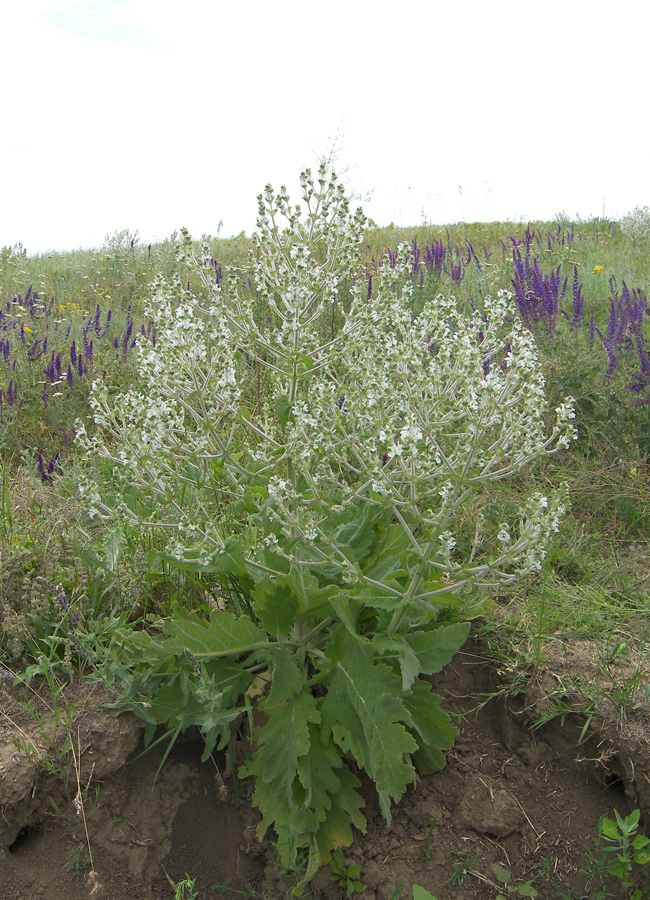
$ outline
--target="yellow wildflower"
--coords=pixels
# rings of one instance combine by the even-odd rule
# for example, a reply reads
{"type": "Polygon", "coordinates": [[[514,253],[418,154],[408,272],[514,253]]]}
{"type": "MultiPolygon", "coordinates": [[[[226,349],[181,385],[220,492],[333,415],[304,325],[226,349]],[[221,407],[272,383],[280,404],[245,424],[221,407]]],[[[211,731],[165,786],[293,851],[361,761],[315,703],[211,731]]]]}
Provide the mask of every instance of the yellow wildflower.
{"type": "Polygon", "coordinates": [[[599,274],[604,271],[604,267],[599,265],[596,265],[593,270],[593,274],[599,274]]]}

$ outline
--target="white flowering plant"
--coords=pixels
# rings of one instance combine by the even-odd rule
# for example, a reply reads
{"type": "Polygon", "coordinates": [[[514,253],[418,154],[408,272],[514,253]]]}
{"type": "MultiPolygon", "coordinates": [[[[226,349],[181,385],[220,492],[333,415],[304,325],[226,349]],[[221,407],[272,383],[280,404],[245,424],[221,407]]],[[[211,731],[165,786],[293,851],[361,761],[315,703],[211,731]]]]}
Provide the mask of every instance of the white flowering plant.
{"type": "Polygon", "coordinates": [[[635,241],[650,239],[650,207],[646,206],[642,207],[638,206],[635,209],[628,213],[622,218],[620,223],[622,232],[635,241]]]}
{"type": "Polygon", "coordinates": [[[99,381],[91,394],[97,433],[79,432],[86,451],[112,461],[116,488],[110,502],[95,485],[83,485],[93,515],[124,515],[141,527],[159,529],[165,536],[164,560],[177,567],[221,576],[225,592],[210,616],[178,605],[160,634],[138,633],[124,642],[133,674],[121,702],[147,721],[148,734],[165,722],[173,736],[192,724],[202,728],[208,754],[226,745],[248,710],[254,751],[239,773],[255,779],[253,802],[261,811],[260,838],[272,827],[283,863],[289,868],[306,861],[306,882],[338,847],[352,843],[352,828],[365,829],[357,770],[374,781],[385,818],[417,774],[441,769],[456,732],[424,676],[441,671],[466,640],[471,619],[489,610],[489,588],[537,570],[568,503],[566,488],[527,499],[518,520],[493,524],[476,515],[470,540],[457,534],[463,508],[478,502],[489,484],[514,475],[530,462],[569,445],[575,437],[571,399],[550,415],[534,340],[523,326],[508,293],[485,299],[482,309],[464,313],[453,298],[438,296],[414,314],[407,245],[379,270],[375,297],[361,291],[360,252],[367,220],[351,207],[335,176],[322,167],[316,177],[302,173],[303,208],[292,206],[285,189],[260,195],[255,262],[248,291],[236,280],[215,285],[207,259],[193,261],[204,275],[201,296],[187,293],[178,282],[158,280],[147,310],[156,327],[157,342],[139,351],[139,386],[115,395],[99,381]]]}

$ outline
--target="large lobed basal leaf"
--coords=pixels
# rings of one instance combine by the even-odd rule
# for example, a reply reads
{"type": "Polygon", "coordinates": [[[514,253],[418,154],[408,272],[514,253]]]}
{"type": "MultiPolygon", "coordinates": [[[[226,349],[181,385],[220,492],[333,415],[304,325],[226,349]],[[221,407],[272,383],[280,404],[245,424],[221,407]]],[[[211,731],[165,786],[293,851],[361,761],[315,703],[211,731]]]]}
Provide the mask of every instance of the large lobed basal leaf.
{"type": "Polygon", "coordinates": [[[360,784],[351,767],[357,765],[374,781],[384,817],[390,822],[391,801],[398,801],[415,778],[415,767],[424,774],[436,771],[445,765],[444,751],[450,747],[457,732],[428,683],[415,676],[419,654],[429,669],[438,671],[466,639],[466,625],[442,627],[428,631],[428,652],[423,641],[416,641],[417,652],[399,635],[392,641],[366,641],[339,625],[334,631],[319,662],[320,672],[307,682],[290,650],[277,648],[269,662],[274,681],[270,694],[259,704],[268,717],[252,734],[258,751],[240,772],[257,780],[253,800],[263,815],[257,831],[260,839],[273,827],[284,866],[295,868],[299,859],[307,864],[307,882],[321,864],[328,862],[332,851],[351,844],[353,826],[364,832],[363,800],[357,789],[360,784]],[[403,659],[407,655],[410,663],[409,678],[404,680],[403,659]]]}
{"type": "Polygon", "coordinates": [[[263,813],[257,831],[260,841],[271,826],[275,830],[281,860],[287,868],[295,868],[299,852],[306,856],[307,868],[303,884],[311,879],[320,865],[328,862],[332,850],[352,844],[352,825],[365,832],[366,822],[361,810],[364,801],[357,791],[359,781],[350,770],[330,736],[321,732],[319,702],[307,689],[274,706],[271,695],[265,703],[270,718],[255,730],[253,736],[259,751],[239,770],[242,776],[254,776],[257,781],[252,801],[263,813]]]}
{"type": "Polygon", "coordinates": [[[174,617],[168,621],[165,628],[166,646],[169,651],[181,653],[188,650],[197,659],[217,658],[222,656],[237,657],[250,652],[261,645],[268,643],[268,636],[247,615],[236,617],[228,612],[214,609],[208,623],[177,603],[173,603],[174,617]]]}
{"type": "Polygon", "coordinates": [[[415,776],[409,755],[417,749],[417,744],[404,725],[410,717],[401,700],[402,684],[400,677],[387,665],[376,661],[370,644],[356,639],[344,628],[338,626],[325,650],[330,668],[326,678],[328,692],[321,708],[323,728],[331,732],[342,752],[351,754],[373,780],[377,788],[383,815],[390,822],[390,799],[399,800],[415,776]]]}

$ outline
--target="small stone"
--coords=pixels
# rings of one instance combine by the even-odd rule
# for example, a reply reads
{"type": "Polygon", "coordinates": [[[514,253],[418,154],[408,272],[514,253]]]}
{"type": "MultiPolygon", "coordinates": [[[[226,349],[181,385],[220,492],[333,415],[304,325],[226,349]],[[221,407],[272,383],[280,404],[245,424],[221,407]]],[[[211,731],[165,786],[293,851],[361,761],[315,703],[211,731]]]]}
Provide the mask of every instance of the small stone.
{"type": "Polygon", "coordinates": [[[501,838],[520,830],[525,821],[524,813],[510,793],[498,787],[494,781],[486,776],[472,776],[467,779],[463,793],[454,813],[453,821],[457,828],[467,829],[501,838]]]}

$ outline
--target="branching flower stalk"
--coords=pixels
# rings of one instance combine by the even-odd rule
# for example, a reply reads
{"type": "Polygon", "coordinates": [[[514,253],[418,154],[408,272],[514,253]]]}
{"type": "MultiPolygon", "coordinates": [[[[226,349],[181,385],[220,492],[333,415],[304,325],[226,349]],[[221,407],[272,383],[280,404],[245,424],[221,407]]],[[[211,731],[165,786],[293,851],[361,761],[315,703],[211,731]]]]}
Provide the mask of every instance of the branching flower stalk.
{"type": "Polygon", "coordinates": [[[273,826],[284,865],[295,866],[299,853],[307,853],[307,881],[335,848],[352,842],[351,826],[366,828],[350,758],[374,780],[384,816],[419,771],[440,769],[455,732],[421,675],[439,671],[463,644],[472,618],[487,611],[487,588],[540,569],[547,544],[568,505],[566,485],[549,496],[533,494],[517,520],[490,525],[477,516],[469,540],[462,508],[478,509],[486,484],[513,476],[532,461],[568,446],[576,436],[571,398],[557,408],[552,423],[534,339],[521,320],[511,294],[501,292],[469,316],[452,297],[436,296],[413,313],[413,246],[404,245],[373,273],[373,297],[369,299],[359,257],[367,221],[360,210],[353,211],[335,176],[322,167],[315,180],[308,170],[301,176],[303,207],[292,207],[285,189],[260,195],[256,255],[247,292],[235,277],[216,280],[209,252],[193,263],[202,273],[202,292],[193,296],[177,282],[158,279],[145,311],[156,329],[156,345],[139,344],[138,385],[114,395],[103,381],[92,386],[95,435],[77,429],[86,451],[113,462],[116,491],[112,502],[91,482],[81,486],[92,512],[100,517],[116,512],[165,534],[162,557],[169,565],[236,578],[243,601],[206,619],[180,606],[160,637],[134,636],[131,665],[140,671],[124,701],[153,728],[165,720],[174,735],[191,723],[202,727],[208,753],[229,741],[231,724],[241,714],[240,698],[265,671],[267,688],[257,701],[268,717],[252,734],[258,748],[244,772],[257,778],[254,802],[263,812],[260,835],[273,826]]]}

